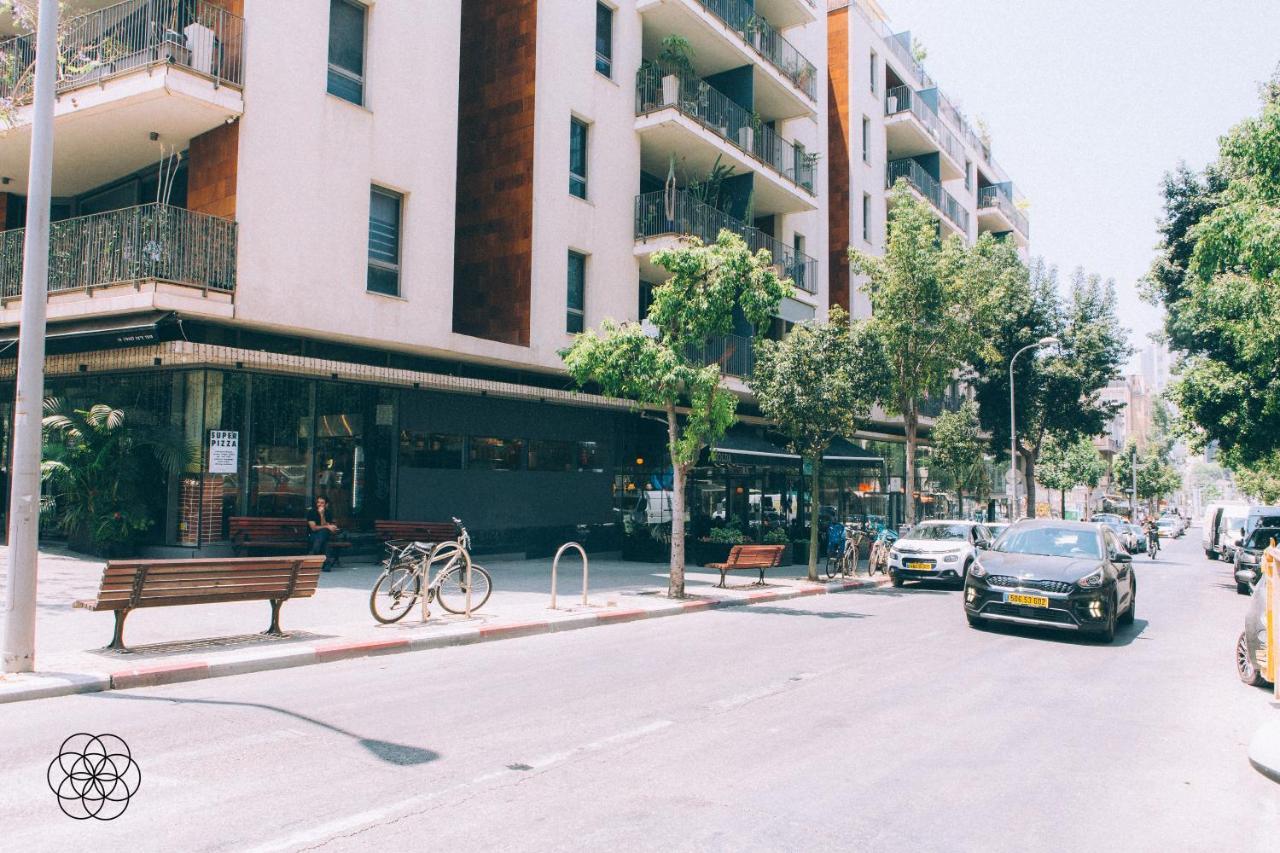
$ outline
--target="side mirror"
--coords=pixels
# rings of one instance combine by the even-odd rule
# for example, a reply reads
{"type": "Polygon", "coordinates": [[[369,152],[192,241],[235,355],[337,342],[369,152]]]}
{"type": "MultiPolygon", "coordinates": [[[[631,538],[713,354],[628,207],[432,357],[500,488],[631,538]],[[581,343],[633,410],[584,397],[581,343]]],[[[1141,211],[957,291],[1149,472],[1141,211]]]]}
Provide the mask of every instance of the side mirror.
{"type": "Polygon", "coordinates": [[[1132,555],[1122,551],[1115,554],[1112,558],[1112,563],[1132,563],[1132,555]]]}
{"type": "Polygon", "coordinates": [[[975,544],[978,549],[983,550],[989,550],[990,546],[990,542],[986,540],[978,540],[975,544]]]}

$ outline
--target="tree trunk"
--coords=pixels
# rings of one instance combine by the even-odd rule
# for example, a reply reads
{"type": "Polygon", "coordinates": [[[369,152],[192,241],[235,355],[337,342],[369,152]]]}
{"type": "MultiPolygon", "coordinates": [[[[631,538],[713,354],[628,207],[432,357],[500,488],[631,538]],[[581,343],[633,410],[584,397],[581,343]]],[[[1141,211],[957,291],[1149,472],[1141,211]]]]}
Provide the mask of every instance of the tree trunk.
{"type": "Polygon", "coordinates": [[[909,528],[916,524],[916,512],[915,481],[916,469],[917,417],[913,401],[907,406],[903,406],[904,414],[904,431],[906,439],[905,457],[906,469],[904,481],[905,493],[904,521],[909,528]]]}
{"type": "Polygon", "coordinates": [[[1066,496],[1066,490],[1062,489],[1060,492],[1060,497],[1061,519],[1066,520],[1065,500],[1066,496]]]}
{"type": "Polygon", "coordinates": [[[810,534],[807,579],[816,583],[819,579],[817,566],[818,562],[819,540],[819,496],[821,481],[821,460],[820,456],[814,460],[811,487],[810,516],[810,534]]]}
{"type": "Polygon", "coordinates": [[[963,486],[959,484],[959,480],[957,477],[957,485],[956,489],[957,493],[958,517],[962,519],[965,518],[964,511],[964,505],[963,501],[964,497],[963,490],[963,486]]]}
{"type": "Polygon", "coordinates": [[[669,569],[669,597],[674,598],[683,598],[685,594],[684,572],[685,568],[685,531],[684,527],[685,493],[685,483],[688,466],[676,462],[676,449],[680,436],[676,413],[673,406],[669,406],[667,411],[670,451],[673,463],[673,474],[671,503],[672,513],[670,564],[669,569]]]}
{"type": "Polygon", "coordinates": [[[1036,496],[1035,471],[1035,461],[1032,454],[1024,449],[1023,453],[1026,508],[1026,518],[1036,518],[1036,496]]]}

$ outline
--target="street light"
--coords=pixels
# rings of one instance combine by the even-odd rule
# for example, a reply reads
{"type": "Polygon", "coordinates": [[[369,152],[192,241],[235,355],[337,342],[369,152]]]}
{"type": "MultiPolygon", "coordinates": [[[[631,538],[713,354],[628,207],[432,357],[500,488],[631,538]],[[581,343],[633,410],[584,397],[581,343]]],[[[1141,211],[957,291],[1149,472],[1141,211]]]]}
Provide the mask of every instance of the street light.
{"type": "Polygon", "coordinates": [[[1014,365],[1018,356],[1027,351],[1040,347],[1052,346],[1060,342],[1058,338],[1053,336],[1047,336],[1032,344],[1026,346],[1016,352],[1010,360],[1009,376],[1010,392],[1010,437],[1011,451],[1009,479],[1011,496],[1010,513],[1010,521],[1016,521],[1015,515],[1017,504],[1016,473],[1016,430],[1015,407],[1014,378],[1014,365]]]}

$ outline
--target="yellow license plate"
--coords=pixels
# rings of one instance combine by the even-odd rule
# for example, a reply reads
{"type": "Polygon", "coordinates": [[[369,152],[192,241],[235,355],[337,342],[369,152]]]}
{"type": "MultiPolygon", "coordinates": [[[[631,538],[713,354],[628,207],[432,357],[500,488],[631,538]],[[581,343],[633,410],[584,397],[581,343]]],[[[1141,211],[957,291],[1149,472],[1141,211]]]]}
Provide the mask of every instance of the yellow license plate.
{"type": "Polygon", "coordinates": [[[1050,600],[1046,597],[1013,593],[1009,593],[1007,599],[1009,603],[1018,605],[1043,608],[1047,608],[1050,600]]]}
{"type": "Polygon", "coordinates": [[[931,563],[923,562],[909,562],[905,565],[908,569],[919,570],[932,570],[933,567],[931,563]]]}

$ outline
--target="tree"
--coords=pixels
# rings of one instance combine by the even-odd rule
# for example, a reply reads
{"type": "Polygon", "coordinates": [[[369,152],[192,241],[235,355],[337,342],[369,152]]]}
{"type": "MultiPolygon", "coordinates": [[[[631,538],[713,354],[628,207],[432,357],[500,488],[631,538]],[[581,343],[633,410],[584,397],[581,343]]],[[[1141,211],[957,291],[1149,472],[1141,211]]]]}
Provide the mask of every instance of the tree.
{"type": "Polygon", "coordinates": [[[1010,286],[1002,291],[1005,303],[990,339],[995,355],[976,359],[971,379],[984,429],[991,435],[991,451],[1006,459],[1010,443],[1008,410],[1010,358],[1024,347],[1050,335],[1060,339],[1055,351],[1018,360],[1013,374],[1018,452],[1023,456],[1028,512],[1034,511],[1038,460],[1047,435],[1055,435],[1068,445],[1078,438],[1100,435],[1119,407],[1100,398],[1100,391],[1121,371],[1131,351],[1117,315],[1114,284],[1076,270],[1066,299],[1059,297],[1056,271],[1037,260],[1023,276],[1008,275],[1003,278],[1010,286]]]}
{"type": "Polygon", "coordinates": [[[737,398],[723,386],[720,364],[703,365],[690,357],[714,338],[732,333],[735,311],[739,310],[758,335],[766,328],[782,299],[792,291],[789,280],[778,279],[768,250],[751,253],[742,238],[726,230],[709,246],[692,237],[677,248],[655,252],[652,260],[672,274],[670,280],[655,288],[647,318],[659,332],[651,338],[639,324],[605,322],[598,333],[593,329],[577,335],[572,345],[561,353],[570,375],[580,386],[595,384],[607,395],[633,401],[637,407],[659,409],[665,416],[673,475],[671,503],[672,523],[669,595],[684,596],[685,530],[685,486],[689,469],[697,463],[704,449],[723,435],[734,422],[737,398]]]}
{"type": "Polygon", "coordinates": [[[1280,451],[1273,453],[1251,465],[1241,465],[1232,470],[1236,485],[1240,492],[1264,504],[1272,505],[1280,501],[1280,451]]]}
{"type": "Polygon", "coordinates": [[[1263,90],[1261,114],[1238,125],[1221,140],[1218,160],[1201,177],[1183,167],[1166,180],[1161,250],[1146,280],[1146,297],[1165,306],[1165,333],[1172,348],[1186,353],[1170,396],[1177,405],[1182,430],[1197,450],[1213,440],[1240,466],[1250,466],[1280,448],[1280,327],[1274,320],[1280,309],[1280,129],[1280,73],[1263,90]]]}
{"type": "Polygon", "coordinates": [[[1158,448],[1142,452],[1137,451],[1135,443],[1131,441],[1120,455],[1116,457],[1114,468],[1116,480],[1127,490],[1133,488],[1133,466],[1136,461],[1137,475],[1137,493],[1135,500],[1148,502],[1152,510],[1159,500],[1181,488],[1182,476],[1169,462],[1166,455],[1158,448]]]}
{"type": "Polygon", "coordinates": [[[801,322],[783,341],[762,341],[757,351],[757,359],[750,384],[762,413],[776,424],[778,431],[787,437],[790,449],[812,462],[808,579],[818,581],[819,522],[818,517],[822,456],[835,438],[851,438],[869,415],[871,407],[878,398],[886,380],[886,366],[878,339],[868,330],[866,320],[853,323],[839,307],[832,308],[827,323],[801,322]]]}
{"type": "Polygon", "coordinates": [[[1081,484],[1088,488],[1085,501],[1085,510],[1087,515],[1093,491],[1098,486],[1106,472],[1106,467],[1089,436],[1079,436],[1072,442],[1052,434],[1045,439],[1037,465],[1039,481],[1050,489],[1057,489],[1060,493],[1060,510],[1062,517],[1066,516],[1065,502],[1066,492],[1081,484]]]}
{"type": "MultiPolygon", "coordinates": [[[[67,15],[66,0],[59,0],[56,71],[58,79],[85,73],[116,58],[123,49],[113,37],[103,33],[94,38],[92,28],[85,28],[80,21],[67,15]],[[74,29],[76,34],[74,49],[67,45],[67,37],[74,29]]],[[[0,42],[0,129],[14,126],[18,109],[30,102],[34,91],[35,62],[34,58],[35,36],[21,36],[0,42]]],[[[7,15],[13,29],[20,33],[35,33],[38,19],[38,0],[0,0],[0,19],[7,15]]]]}
{"type": "Polygon", "coordinates": [[[944,411],[935,421],[931,434],[932,451],[931,455],[934,462],[950,474],[956,489],[960,516],[964,513],[964,492],[972,485],[976,486],[984,473],[984,455],[986,440],[982,433],[976,404],[967,400],[958,411],[944,411]]]}
{"type": "Polygon", "coordinates": [[[889,386],[883,402],[888,413],[902,417],[906,441],[906,522],[915,522],[916,466],[921,400],[941,394],[972,353],[983,349],[993,298],[990,256],[1013,250],[1001,247],[987,234],[970,251],[956,235],[939,243],[937,218],[901,179],[893,190],[886,251],[882,258],[849,249],[852,271],[867,276],[872,315],[867,328],[879,339],[889,364],[889,386]]]}

